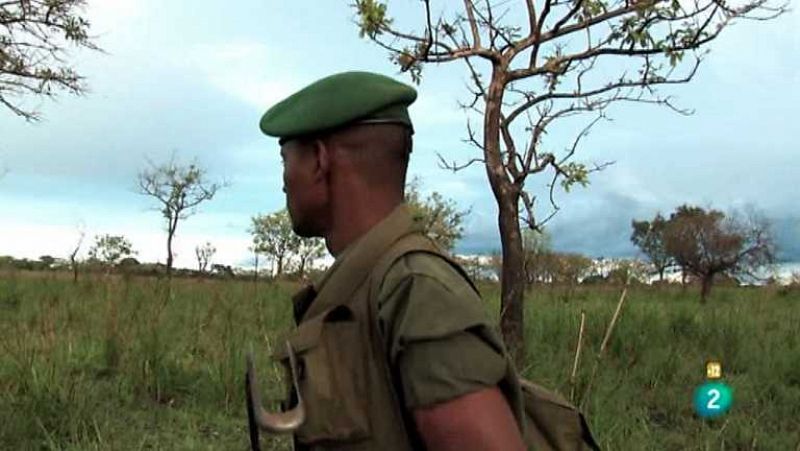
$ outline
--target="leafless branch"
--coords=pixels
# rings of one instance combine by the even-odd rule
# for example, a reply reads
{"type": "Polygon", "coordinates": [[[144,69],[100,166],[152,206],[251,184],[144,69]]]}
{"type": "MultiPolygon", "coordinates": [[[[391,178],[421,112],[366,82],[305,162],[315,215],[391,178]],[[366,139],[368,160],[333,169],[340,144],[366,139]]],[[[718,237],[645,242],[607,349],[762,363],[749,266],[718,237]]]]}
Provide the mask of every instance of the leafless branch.
{"type": "MultiPolygon", "coordinates": [[[[574,6],[570,9],[568,13],[563,16],[553,27],[549,33],[557,33],[561,28],[567,22],[574,17],[574,16],[580,9],[583,5],[583,0],[574,0],[574,6]]],[[[591,28],[592,27],[587,27],[587,30],[591,28]]]]}
{"type": "Polygon", "coordinates": [[[472,0],[464,0],[464,5],[473,38],[472,47],[476,49],[481,47],[481,39],[476,20],[474,10],[475,6],[472,0]]]}
{"type": "Polygon", "coordinates": [[[520,175],[520,170],[517,166],[516,158],[517,154],[516,146],[515,144],[507,123],[501,123],[500,131],[506,150],[506,161],[504,165],[513,181],[519,179],[520,175]]]}
{"type": "Polygon", "coordinates": [[[485,163],[485,160],[481,158],[473,158],[463,164],[458,164],[454,161],[448,163],[445,159],[441,154],[437,153],[437,156],[439,160],[439,167],[442,169],[449,170],[453,172],[457,172],[461,170],[465,169],[476,163],[485,163]]]}
{"type": "MultiPolygon", "coordinates": [[[[624,88],[651,88],[656,85],[681,84],[689,82],[695,75],[702,59],[698,57],[688,76],[676,79],[663,79],[659,78],[634,80],[630,79],[622,79],[616,82],[609,83],[605,86],[587,91],[575,91],[570,93],[560,92],[553,92],[534,97],[519,106],[507,116],[506,121],[512,122],[521,114],[529,108],[542,102],[560,99],[585,99],[597,96],[612,91],[618,91],[624,88]]],[[[624,100],[648,103],[648,99],[627,96],[623,97],[619,97],[613,97],[594,106],[598,107],[616,100],[624,100]]],[[[672,107],[668,101],[660,100],[656,100],[656,102],[672,107]]]]}
{"type": "Polygon", "coordinates": [[[537,26],[537,20],[536,9],[535,5],[534,0],[526,0],[526,5],[529,21],[529,35],[535,33],[537,26]]]}
{"type": "Polygon", "coordinates": [[[541,40],[542,30],[552,5],[552,0],[545,0],[545,4],[539,17],[536,21],[538,26],[532,28],[528,39],[517,45],[510,57],[513,58],[515,54],[524,50],[534,44],[531,54],[529,64],[530,67],[535,67],[541,45],[541,40]]]}
{"type": "Polygon", "coordinates": [[[525,208],[526,213],[526,217],[522,218],[529,228],[534,229],[538,228],[535,218],[535,203],[536,197],[529,194],[529,192],[522,190],[520,194],[525,208]]]}
{"type": "Polygon", "coordinates": [[[602,119],[604,119],[604,116],[601,112],[597,117],[588,124],[584,129],[579,132],[574,141],[571,147],[561,160],[558,163],[559,165],[564,164],[568,160],[575,154],[577,147],[582,139],[588,135],[591,129],[598,122],[602,119]]]}

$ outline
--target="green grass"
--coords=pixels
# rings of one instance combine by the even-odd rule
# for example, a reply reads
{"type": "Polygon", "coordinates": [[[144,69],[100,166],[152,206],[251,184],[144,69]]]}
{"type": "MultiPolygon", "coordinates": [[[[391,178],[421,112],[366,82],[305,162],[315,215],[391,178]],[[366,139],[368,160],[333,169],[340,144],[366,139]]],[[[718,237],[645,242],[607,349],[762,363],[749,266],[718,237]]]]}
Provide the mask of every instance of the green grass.
{"type": "MultiPolygon", "coordinates": [[[[244,355],[254,348],[266,399],[279,400],[284,392],[279,368],[268,359],[270,347],[291,324],[289,296],[293,285],[213,280],[174,280],[171,289],[157,279],[87,276],[74,285],[66,274],[48,273],[0,273],[0,443],[3,449],[30,450],[244,449],[248,448],[243,392],[244,355]]],[[[752,449],[796,450],[800,444],[800,290],[716,287],[707,305],[699,305],[694,289],[637,287],[630,290],[615,331],[598,370],[587,409],[594,432],[605,449],[659,450],[752,449]],[[726,382],[734,388],[734,407],[726,417],[712,421],[698,419],[692,412],[691,399],[694,388],[703,381],[705,360],[718,357],[724,364],[726,382]]],[[[618,287],[593,286],[569,290],[559,287],[534,287],[527,300],[526,327],[527,358],[522,375],[569,396],[572,387],[569,382],[581,311],[587,312],[584,347],[575,390],[580,396],[587,385],[597,352],[621,292],[618,287]]],[[[497,286],[483,286],[489,312],[497,317],[497,286]]],[[[290,449],[286,439],[264,438],[264,449],[290,449]]]]}

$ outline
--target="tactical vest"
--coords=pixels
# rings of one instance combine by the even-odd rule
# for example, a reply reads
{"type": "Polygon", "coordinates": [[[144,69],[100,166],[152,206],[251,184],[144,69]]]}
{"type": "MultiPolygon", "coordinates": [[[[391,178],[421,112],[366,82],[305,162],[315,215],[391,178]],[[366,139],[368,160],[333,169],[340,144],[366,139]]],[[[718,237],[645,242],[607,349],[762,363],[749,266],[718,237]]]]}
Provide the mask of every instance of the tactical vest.
{"type": "MultiPolygon", "coordinates": [[[[306,408],[306,421],[295,433],[295,449],[299,451],[330,450],[371,450],[394,451],[424,450],[410,413],[404,406],[398,376],[389,365],[384,337],[379,325],[377,299],[384,277],[393,263],[403,256],[413,252],[429,253],[440,257],[452,265],[472,285],[471,281],[461,267],[444,254],[428,239],[412,230],[380,248],[371,249],[369,255],[358,262],[358,280],[337,280],[324,286],[319,294],[311,287],[301,290],[293,299],[298,326],[288,338],[298,358],[299,386],[306,408]]],[[[521,429],[529,449],[544,450],[575,450],[598,449],[580,412],[560,397],[534,384],[518,378],[510,364],[506,375],[498,385],[506,397],[521,429]]],[[[274,355],[288,367],[288,355],[282,350],[274,355]]],[[[496,346],[503,346],[490,337],[483,337],[496,346]]]]}
{"type": "MultiPolygon", "coordinates": [[[[300,378],[299,387],[306,406],[307,420],[295,434],[296,450],[370,450],[403,451],[423,449],[409,412],[403,407],[402,392],[398,390],[398,378],[389,365],[384,337],[378,323],[377,298],[384,276],[397,259],[411,252],[428,252],[450,261],[429,239],[411,231],[380,249],[371,250],[371,255],[358,261],[359,280],[337,280],[324,285],[320,293],[314,293],[310,287],[298,293],[294,299],[295,305],[301,305],[313,299],[302,317],[296,330],[290,335],[289,340],[298,358],[300,378]]],[[[282,351],[275,355],[286,363],[288,356],[282,351]]],[[[509,382],[513,384],[516,379],[509,373],[509,382]]]]}

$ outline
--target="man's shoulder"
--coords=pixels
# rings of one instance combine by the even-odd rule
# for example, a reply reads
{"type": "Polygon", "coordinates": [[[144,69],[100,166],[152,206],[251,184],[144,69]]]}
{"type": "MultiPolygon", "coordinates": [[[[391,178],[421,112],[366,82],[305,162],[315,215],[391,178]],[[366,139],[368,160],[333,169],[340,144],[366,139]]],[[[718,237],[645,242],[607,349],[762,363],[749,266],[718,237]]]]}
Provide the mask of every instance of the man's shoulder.
{"type": "Polygon", "coordinates": [[[470,282],[454,265],[448,258],[443,255],[431,252],[416,252],[412,251],[398,258],[391,264],[382,281],[382,292],[390,291],[401,284],[414,281],[427,284],[434,284],[447,291],[460,295],[474,292],[470,282]]]}
{"type": "Polygon", "coordinates": [[[411,252],[398,258],[389,269],[377,294],[378,315],[389,341],[390,356],[396,356],[403,344],[423,340],[438,340],[478,327],[488,328],[490,323],[486,306],[467,278],[457,269],[444,256],[428,252],[411,252]]]}

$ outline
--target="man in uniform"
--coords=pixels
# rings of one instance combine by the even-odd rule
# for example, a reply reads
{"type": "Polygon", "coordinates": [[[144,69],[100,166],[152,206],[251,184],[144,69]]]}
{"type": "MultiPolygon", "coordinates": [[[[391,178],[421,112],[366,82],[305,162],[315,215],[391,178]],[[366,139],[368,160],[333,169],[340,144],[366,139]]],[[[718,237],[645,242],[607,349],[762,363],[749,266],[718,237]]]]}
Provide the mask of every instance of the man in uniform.
{"type": "Polygon", "coordinates": [[[511,362],[487,316],[482,301],[463,271],[424,237],[404,202],[404,190],[413,129],[407,108],[418,96],[413,88],[382,75],[363,72],[346,72],[323,78],[273,106],[261,117],[260,128],[266,134],[280,139],[284,188],[294,232],[303,237],[323,237],[335,261],[319,280],[293,297],[297,327],[288,340],[299,363],[299,394],[306,406],[306,420],[294,433],[298,449],[397,450],[524,450],[521,431],[522,413],[519,383],[511,362]]]}

